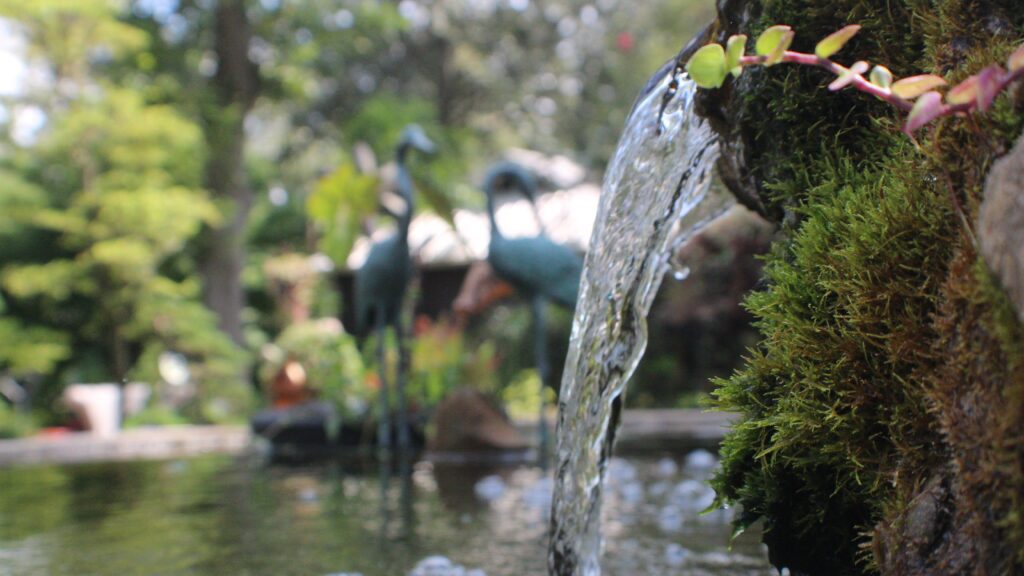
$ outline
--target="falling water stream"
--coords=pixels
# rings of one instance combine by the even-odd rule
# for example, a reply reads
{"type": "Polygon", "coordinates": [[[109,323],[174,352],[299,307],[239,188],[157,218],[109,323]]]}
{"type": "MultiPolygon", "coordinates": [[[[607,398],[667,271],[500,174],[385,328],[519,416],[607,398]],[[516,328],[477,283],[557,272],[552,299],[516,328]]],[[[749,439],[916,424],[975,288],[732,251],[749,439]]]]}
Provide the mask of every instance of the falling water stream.
{"type": "Polygon", "coordinates": [[[693,110],[696,86],[678,69],[655,77],[632,111],[606,174],[598,214],[586,261],[559,402],[556,483],[552,514],[552,538],[549,553],[549,571],[559,576],[597,576],[600,572],[601,535],[600,530],[601,486],[613,443],[625,386],[643,354],[647,341],[647,316],[665,273],[671,268],[671,256],[680,245],[735,202],[729,194],[712,183],[713,167],[718,155],[718,142],[712,130],[693,110]],[[663,94],[674,94],[664,101],[663,94]]]}

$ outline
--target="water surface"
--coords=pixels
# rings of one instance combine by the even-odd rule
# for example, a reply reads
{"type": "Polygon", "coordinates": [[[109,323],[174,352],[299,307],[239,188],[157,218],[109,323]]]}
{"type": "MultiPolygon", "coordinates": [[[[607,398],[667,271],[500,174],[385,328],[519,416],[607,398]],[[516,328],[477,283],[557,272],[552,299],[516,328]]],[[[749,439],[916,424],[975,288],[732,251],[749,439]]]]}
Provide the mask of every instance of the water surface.
{"type": "MultiPolygon", "coordinates": [[[[553,482],[549,473],[531,466],[496,466],[414,463],[405,476],[366,460],[339,460],[301,466],[269,465],[257,459],[214,456],[176,461],[0,469],[0,576],[77,575],[315,575],[357,573],[366,576],[403,576],[428,555],[443,555],[469,569],[481,569],[489,576],[518,576],[546,573],[547,528],[553,482]]],[[[686,469],[683,458],[671,459],[614,459],[605,510],[608,549],[604,572],[624,576],[681,574],[738,575],[770,574],[756,535],[745,536],[728,549],[729,526],[725,514],[699,517],[695,509],[708,497],[692,481],[707,474],[701,469],[686,469]]]]}

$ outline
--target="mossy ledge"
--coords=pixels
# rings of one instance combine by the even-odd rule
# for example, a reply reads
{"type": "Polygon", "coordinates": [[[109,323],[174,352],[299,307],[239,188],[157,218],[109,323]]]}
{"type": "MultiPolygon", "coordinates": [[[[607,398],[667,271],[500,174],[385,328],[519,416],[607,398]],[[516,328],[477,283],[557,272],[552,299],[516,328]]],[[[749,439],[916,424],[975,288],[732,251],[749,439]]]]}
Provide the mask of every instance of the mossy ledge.
{"type": "MultiPolygon", "coordinates": [[[[723,444],[723,468],[714,482],[722,500],[744,506],[741,524],[763,519],[772,560],[796,574],[1024,574],[1024,327],[976,249],[973,228],[989,165],[1008,150],[1024,128],[1024,89],[1001,94],[993,109],[970,120],[946,117],[918,134],[919,146],[899,132],[900,114],[886,104],[856,92],[828,93],[829,76],[821,70],[781,65],[752,71],[700,96],[701,109],[724,138],[721,170],[740,198],[757,197],[754,207],[782,225],[785,233],[766,260],[766,288],[747,299],[763,337],[743,369],[718,385],[718,406],[745,416],[723,444]]],[[[954,83],[1005,57],[1024,40],[1024,11],[1016,0],[719,0],[719,19],[709,32],[715,42],[739,32],[754,37],[770,24],[788,24],[797,32],[793,49],[810,52],[817,41],[846,24],[863,24],[862,32],[834,58],[847,64],[862,59],[888,66],[898,76],[933,72],[954,83]]]]}

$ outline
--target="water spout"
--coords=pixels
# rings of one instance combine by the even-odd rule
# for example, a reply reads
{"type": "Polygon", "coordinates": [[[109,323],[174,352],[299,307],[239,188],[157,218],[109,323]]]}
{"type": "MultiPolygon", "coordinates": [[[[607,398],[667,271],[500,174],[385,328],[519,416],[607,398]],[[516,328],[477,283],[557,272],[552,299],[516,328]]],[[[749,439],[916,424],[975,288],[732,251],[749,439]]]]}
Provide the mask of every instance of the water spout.
{"type": "Polygon", "coordinates": [[[585,265],[559,401],[556,482],[551,519],[552,526],[548,572],[560,576],[599,576],[601,485],[612,448],[625,386],[640,360],[647,343],[647,316],[673,253],[680,244],[735,202],[729,194],[711,185],[714,163],[718,156],[718,142],[711,128],[692,111],[696,86],[679,69],[669,66],[659,71],[633,109],[606,174],[598,214],[585,265]],[[677,85],[673,95],[663,98],[671,86],[677,85]]]}

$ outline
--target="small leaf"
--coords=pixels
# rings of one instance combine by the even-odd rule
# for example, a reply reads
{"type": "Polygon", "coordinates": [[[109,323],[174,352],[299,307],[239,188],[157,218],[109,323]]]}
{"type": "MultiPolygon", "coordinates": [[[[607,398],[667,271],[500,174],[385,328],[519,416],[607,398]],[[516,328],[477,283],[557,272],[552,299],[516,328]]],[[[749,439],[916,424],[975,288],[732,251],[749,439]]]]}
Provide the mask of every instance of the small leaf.
{"type": "Polygon", "coordinates": [[[718,44],[708,44],[696,51],[687,63],[686,70],[697,85],[703,88],[717,88],[721,86],[728,72],[726,65],[726,59],[723,47],[718,44]]]}
{"type": "Polygon", "coordinates": [[[993,64],[982,70],[977,76],[977,87],[976,100],[979,111],[986,111],[991,105],[996,96],[1000,92],[1001,85],[1005,72],[999,64],[993,64]]]}
{"type": "Polygon", "coordinates": [[[978,80],[978,76],[974,75],[969,77],[949,91],[946,96],[946,102],[951,105],[955,106],[967,104],[976,102],[979,88],[978,80]]]}
{"type": "Polygon", "coordinates": [[[946,85],[946,81],[939,76],[928,74],[904,78],[893,83],[890,90],[897,96],[908,100],[912,100],[923,94],[940,86],[946,85]]]}
{"type": "Polygon", "coordinates": [[[815,46],[815,53],[819,58],[826,59],[836,53],[861,29],[861,25],[848,25],[833,33],[822,40],[815,46]]]}
{"type": "Polygon", "coordinates": [[[935,91],[930,91],[920,96],[915,103],[908,117],[903,130],[907,135],[911,135],[917,130],[943,114],[946,110],[942,103],[942,97],[940,93],[935,91]]]}
{"type": "Polygon", "coordinates": [[[777,25],[767,28],[758,38],[755,45],[755,50],[758,55],[767,57],[772,55],[776,51],[778,47],[784,43],[788,48],[787,35],[790,42],[792,38],[791,33],[791,27],[784,25],[777,25]]]}
{"type": "Polygon", "coordinates": [[[782,61],[784,56],[785,51],[789,48],[795,35],[795,32],[789,31],[784,34],[782,39],[771,54],[768,55],[764,63],[765,66],[770,66],[778,63],[782,61]]]}
{"type": "Polygon", "coordinates": [[[869,65],[866,61],[858,61],[848,69],[843,68],[843,71],[828,87],[830,91],[837,91],[846,87],[852,83],[857,76],[867,72],[869,65]]]}
{"type": "Polygon", "coordinates": [[[1007,68],[1011,73],[1015,73],[1024,68],[1024,45],[1020,45],[1010,56],[1007,62],[1007,68]]]}
{"type": "Polygon", "coordinates": [[[871,71],[870,76],[870,82],[875,85],[887,89],[891,87],[893,79],[893,76],[890,70],[885,67],[877,64],[871,71]]]}
{"type": "Polygon", "coordinates": [[[744,54],[747,35],[733,35],[728,39],[726,51],[726,67],[734,77],[738,77],[742,73],[742,68],[740,64],[740,60],[744,54]]]}

